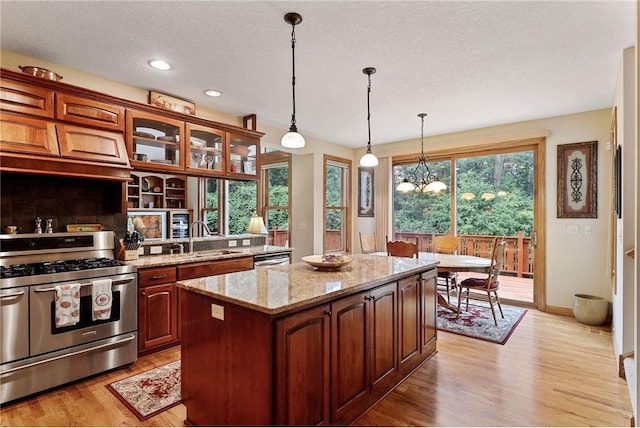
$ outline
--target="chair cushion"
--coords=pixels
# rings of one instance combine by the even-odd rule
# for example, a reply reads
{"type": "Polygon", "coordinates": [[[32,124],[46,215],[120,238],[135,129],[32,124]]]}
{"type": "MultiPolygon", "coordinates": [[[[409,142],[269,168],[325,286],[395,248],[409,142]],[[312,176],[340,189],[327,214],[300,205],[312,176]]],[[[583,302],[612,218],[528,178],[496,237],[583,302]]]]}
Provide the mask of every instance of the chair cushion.
{"type": "MultiPolygon", "coordinates": [[[[460,286],[467,288],[485,288],[486,280],[485,278],[467,278],[460,283],[460,286]]],[[[490,285],[489,289],[494,289],[498,288],[499,284],[499,281],[495,281],[490,285]]]]}
{"type": "Polygon", "coordinates": [[[455,278],[456,276],[456,272],[450,272],[445,271],[441,272],[438,272],[437,276],[440,278],[455,278]]]}

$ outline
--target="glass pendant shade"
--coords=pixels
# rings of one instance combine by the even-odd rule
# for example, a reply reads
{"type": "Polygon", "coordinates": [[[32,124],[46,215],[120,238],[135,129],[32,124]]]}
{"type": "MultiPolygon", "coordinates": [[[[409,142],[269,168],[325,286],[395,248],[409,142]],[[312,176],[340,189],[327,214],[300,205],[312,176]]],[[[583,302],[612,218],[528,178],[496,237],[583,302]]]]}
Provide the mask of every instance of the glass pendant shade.
{"type": "Polygon", "coordinates": [[[281,146],[287,148],[301,148],[305,147],[305,140],[303,136],[297,132],[293,131],[290,131],[283,136],[281,140],[281,146]]]}
{"type": "Polygon", "coordinates": [[[397,185],[396,190],[401,192],[404,193],[408,193],[416,190],[415,186],[406,178],[404,179],[397,185]]]}
{"type": "Polygon", "coordinates": [[[377,166],[379,162],[377,157],[372,153],[370,149],[368,149],[366,153],[361,157],[360,162],[360,166],[367,167],[372,167],[377,166]]]}

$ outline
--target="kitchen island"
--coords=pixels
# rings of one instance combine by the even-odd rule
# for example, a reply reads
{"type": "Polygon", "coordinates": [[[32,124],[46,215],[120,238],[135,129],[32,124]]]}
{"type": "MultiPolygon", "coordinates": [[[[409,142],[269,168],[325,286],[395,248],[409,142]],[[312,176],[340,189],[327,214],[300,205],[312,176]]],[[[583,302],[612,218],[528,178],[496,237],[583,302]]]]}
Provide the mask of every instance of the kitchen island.
{"type": "Polygon", "coordinates": [[[436,352],[436,314],[435,283],[437,262],[405,258],[353,255],[353,262],[338,271],[319,271],[304,263],[262,268],[178,282],[181,319],[182,402],[187,407],[187,425],[289,425],[348,424],[357,418],[436,352]]]}

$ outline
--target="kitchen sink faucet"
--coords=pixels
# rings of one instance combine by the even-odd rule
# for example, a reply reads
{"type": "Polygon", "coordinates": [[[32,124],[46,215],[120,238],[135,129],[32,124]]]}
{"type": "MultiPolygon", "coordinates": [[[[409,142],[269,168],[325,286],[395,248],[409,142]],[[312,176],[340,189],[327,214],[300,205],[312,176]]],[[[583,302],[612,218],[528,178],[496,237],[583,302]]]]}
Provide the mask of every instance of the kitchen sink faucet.
{"type": "Polygon", "coordinates": [[[193,226],[197,224],[201,224],[203,226],[205,233],[203,236],[206,236],[211,235],[211,232],[207,225],[207,224],[202,221],[196,220],[197,221],[193,221],[189,227],[189,253],[193,253],[193,226]]]}

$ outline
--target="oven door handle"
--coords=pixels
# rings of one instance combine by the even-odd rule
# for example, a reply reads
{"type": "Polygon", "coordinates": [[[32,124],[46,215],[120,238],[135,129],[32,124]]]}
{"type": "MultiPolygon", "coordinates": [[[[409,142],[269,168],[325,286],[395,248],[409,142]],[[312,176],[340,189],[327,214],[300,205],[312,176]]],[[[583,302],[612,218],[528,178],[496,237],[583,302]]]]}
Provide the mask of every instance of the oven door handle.
{"type": "Polygon", "coordinates": [[[135,337],[135,334],[128,337],[117,341],[104,344],[93,347],[92,348],[84,349],[50,358],[40,361],[35,362],[10,369],[0,372],[0,377],[10,373],[28,368],[62,359],[81,354],[94,351],[105,348],[111,347],[132,341],[135,337]]]}
{"type": "MultiPolygon", "coordinates": [[[[125,284],[132,281],[134,279],[125,279],[121,280],[115,280],[112,282],[112,286],[117,285],[125,284]]],[[[54,287],[49,287],[45,288],[37,288],[33,290],[36,292],[47,292],[54,291],[57,289],[54,287]]],[[[91,283],[80,283],[79,285],[82,287],[86,286],[90,286],[93,284],[91,283]]]]}
{"type": "Polygon", "coordinates": [[[23,291],[19,291],[17,292],[9,293],[0,295],[0,300],[5,300],[14,299],[25,294],[25,292],[23,291]]]}

